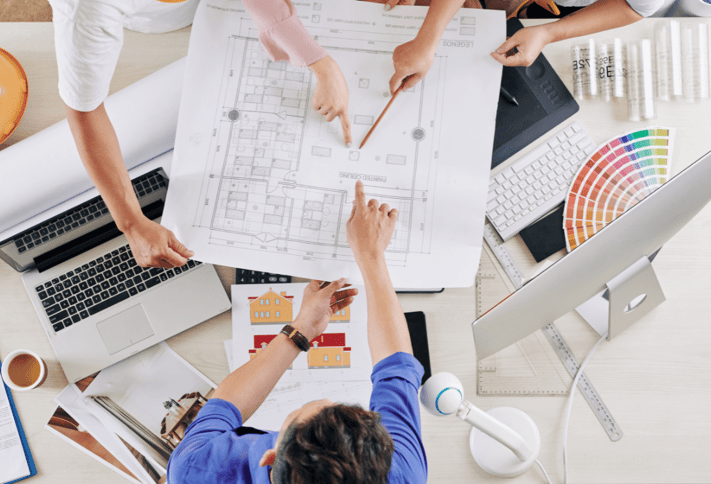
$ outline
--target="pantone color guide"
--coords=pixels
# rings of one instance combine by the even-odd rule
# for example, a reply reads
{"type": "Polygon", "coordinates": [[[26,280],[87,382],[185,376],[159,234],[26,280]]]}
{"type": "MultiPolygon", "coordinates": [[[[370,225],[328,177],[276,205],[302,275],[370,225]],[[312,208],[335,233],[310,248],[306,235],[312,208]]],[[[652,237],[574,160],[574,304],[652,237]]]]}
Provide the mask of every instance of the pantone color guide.
{"type": "Polygon", "coordinates": [[[621,135],[606,142],[580,167],[569,190],[566,200],[564,222],[567,250],[571,251],[628,209],[641,201],[669,179],[674,130],[670,128],[650,127],[621,135]]]}

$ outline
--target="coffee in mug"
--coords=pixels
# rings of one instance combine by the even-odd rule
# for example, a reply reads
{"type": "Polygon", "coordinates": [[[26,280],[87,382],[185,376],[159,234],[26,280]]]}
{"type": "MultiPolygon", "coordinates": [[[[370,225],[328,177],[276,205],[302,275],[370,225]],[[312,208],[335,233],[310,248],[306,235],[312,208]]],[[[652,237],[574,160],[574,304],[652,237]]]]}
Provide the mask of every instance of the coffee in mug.
{"type": "Polygon", "coordinates": [[[38,355],[31,351],[27,350],[17,350],[7,355],[2,366],[2,377],[5,382],[11,389],[21,391],[33,389],[41,385],[45,380],[47,376],[47,368],[45,363],[38,355]]]}

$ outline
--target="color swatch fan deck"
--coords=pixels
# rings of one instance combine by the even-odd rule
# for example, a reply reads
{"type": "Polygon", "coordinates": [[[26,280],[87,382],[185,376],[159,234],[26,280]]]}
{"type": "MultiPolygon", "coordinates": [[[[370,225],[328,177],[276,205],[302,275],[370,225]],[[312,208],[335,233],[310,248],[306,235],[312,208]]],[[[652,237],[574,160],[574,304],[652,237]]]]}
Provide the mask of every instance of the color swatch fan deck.
{"type": "Polygon", "coordinates": [[[581,166],[576,175],[566,198],[564,225],[567,249],[571,251],[617,217],[652,193],[669,179],[674,130],[670,128],[650,127],[625,134],[607,141],[581,166]]]}

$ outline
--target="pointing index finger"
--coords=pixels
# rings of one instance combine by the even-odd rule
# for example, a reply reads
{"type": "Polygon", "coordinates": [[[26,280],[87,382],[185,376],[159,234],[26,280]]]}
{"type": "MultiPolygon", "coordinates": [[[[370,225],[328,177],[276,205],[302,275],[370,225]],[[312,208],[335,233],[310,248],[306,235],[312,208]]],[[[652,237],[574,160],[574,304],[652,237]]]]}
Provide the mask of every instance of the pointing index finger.
{"type": "Polygon", "coordinates": [[[366,204],[365,198],[364,187],[363,182],[359,180],[356,182],[355,193],[355,197],[357,207],[365,208],[366,204]]]}

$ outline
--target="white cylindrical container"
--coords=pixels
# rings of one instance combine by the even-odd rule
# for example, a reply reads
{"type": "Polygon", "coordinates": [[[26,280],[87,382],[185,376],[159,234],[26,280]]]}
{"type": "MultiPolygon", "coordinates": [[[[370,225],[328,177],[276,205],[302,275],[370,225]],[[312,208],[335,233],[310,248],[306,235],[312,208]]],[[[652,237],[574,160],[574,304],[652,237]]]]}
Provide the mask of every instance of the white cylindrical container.
{"type": "Polygon", "coordinates": [[[627,44],[627,90],[628,112],[628,119],[631,121],[640,121],[640,100],[639,77],[639,59],[638,46],[634,43],[627,44]]]}
{"type": "Polygon", "coordinates": [[[652,51],[651,40],[647,39],[643,39],[640,43],[640,92],[642,116],[646,119],[651,119],[655,117],[655,112],[653,86],[654,84],[652,61],[652,51]]]}

